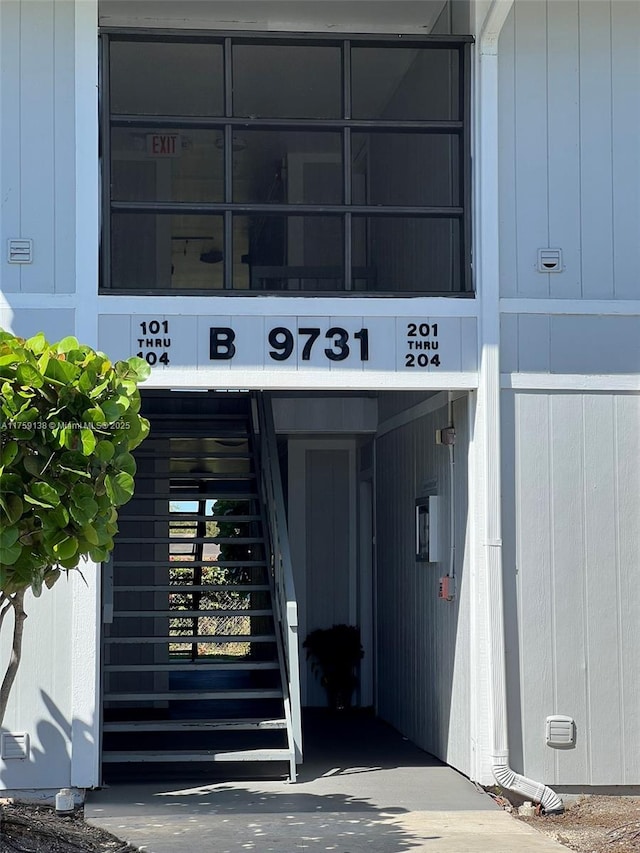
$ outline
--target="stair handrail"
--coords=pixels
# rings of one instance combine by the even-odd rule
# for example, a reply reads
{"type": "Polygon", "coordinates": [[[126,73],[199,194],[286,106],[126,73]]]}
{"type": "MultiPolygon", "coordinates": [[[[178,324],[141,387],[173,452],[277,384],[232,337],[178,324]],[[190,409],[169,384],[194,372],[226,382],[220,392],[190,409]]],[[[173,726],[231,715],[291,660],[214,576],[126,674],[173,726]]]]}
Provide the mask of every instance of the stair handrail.
{"type": "Polygon", "coordinates": [[[263,502],[271,547],[271,569],[274,587],[275,613],[283,643],[290,707],[291,723],[296,763],[302,763],[302,736],[298,623],[298,612],[286,517],[286,513],[271,402],[271,397],[264,393],[253,395],[255,403],[260,443],[260,468],[263,502]]]}

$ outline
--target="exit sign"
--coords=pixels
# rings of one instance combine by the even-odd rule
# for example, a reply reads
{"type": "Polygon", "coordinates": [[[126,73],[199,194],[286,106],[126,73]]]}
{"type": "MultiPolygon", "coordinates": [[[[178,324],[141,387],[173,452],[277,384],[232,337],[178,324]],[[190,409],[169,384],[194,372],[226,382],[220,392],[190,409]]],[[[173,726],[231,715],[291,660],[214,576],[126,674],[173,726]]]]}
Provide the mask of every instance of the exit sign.
{"type": "Polygon", "coordinates": [[[148,134],[146,138],[147,142],[147,153],[154,157],[179,157],[181,154],[181,135],[177,133],[169,134],[148,134]]]}

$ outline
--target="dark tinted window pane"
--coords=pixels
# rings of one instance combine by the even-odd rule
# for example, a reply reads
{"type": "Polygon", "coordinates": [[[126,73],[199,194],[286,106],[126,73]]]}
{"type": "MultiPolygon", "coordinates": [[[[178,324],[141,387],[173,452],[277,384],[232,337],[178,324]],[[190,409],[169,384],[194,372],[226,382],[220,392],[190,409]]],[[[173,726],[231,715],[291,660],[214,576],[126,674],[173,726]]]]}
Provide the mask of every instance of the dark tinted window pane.
{"type": "Polygon", "coordinates": [[[436,134],[398,133],[364,133],[352,132],[353,179],[353,199],[356,204],[427,206],[457,206],[460,202],[458,151],[458,137],[436,134]]]}
{"type": "Polygon", "coordinates": [[[135,213],[112,213],[112,288],[120,290],[214,290],[223,288],[223,222],[221,216],[206,216],[135,213]]]}
{"type": "Polygon", "coordinates": [[[328,204],[341,204],[343,199],[342,143],[340,134],[326,132],[270,131],[242,131],[234,135],[233,178],[234,202],[328,204]]]}
{"type": "Polygon", "coordinates": [[[222,131],[212,131],[184,129],[175,131],[146,128],[114,128],[112,132],[111,161],[112,199],[119,201],[176,201],[205,202],[224,201],[223,141],[222,131]]]}
{"type": "Polygon", "coordinates": [[[261,45],[236,45],[233,49],[233,107],[235,116],[301,118],[336,118],[341,116],[341,51],[339,47],[329,46],[315,46],[261,45]]]}
{"type": "Polygon", "coordinates": [[[113,41],[110,47],[110,69],[111,109],[112,113],[160,115],[189,115],[218,116],[223,115],[223,70],[222,47],[216,44],[189,44],[173,43],[113,41]]]}
{"type": "Polygon", "coordinates": [[[339,216],[307,216],[255,215],[234,217],[234,288],[249,287],[256,290],[324,291],[342,290],[344,286],[343,263],[343,219],[339,216]],[[245,272],[238,271],[235,262],[238,256],[245,272]]]}
{"type": "Polygon", "coordinates": [[[373,47],[354,47],[352,51],[352,110],[354,118],[392,120],[455,120],[459,119],[457,51],[445,49],[416,49],[373,47]]]}
{"type": "Polygon", "coordinates": [[[455,292],[460,290],[460,224],[458,220],[394,217],[364,217],[354,216],[352,233],[353,249],[353,289],[383,292],[417,292],[430,293],[455,292]]]}

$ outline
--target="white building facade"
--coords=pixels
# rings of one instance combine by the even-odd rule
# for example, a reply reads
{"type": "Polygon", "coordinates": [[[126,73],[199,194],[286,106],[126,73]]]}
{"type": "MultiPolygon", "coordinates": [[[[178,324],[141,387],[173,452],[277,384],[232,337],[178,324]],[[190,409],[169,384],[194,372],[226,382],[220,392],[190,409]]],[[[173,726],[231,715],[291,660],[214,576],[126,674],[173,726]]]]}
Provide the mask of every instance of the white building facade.
{"type": "MultiPolygon", "coordinates": [[[[207,390],[269,392],[283,465],[300,643],[308,630],[345,622],[359,625],[365,650],[357,699],[420,746],[481,784],[513,786],[553,807],[553,789],[640,785],[640,594],[635,583],[640,557],[640,110],[640,4],[623,0],[417,0],[413,2],[118,2],[114,0],[4,0],[0,5],[0,187],[2,243],[0,326],[25,337],[43,330],[52,341],[70,334],[118,359],[140,353],[154,368],[145,388],[170,395],[207,390]],[[416,534],[416,518],[429,505],[432,552],[416,534]]],[[[24,758],[1,757],[0,784],[8,790],[98,787],[104,780],[104,571],[88,566],[30,605],[24,662],[5,722],[7,733],[29,735],[24,758]]],[[[323,695],[302,662],[300,684],[303,705],[322,705],[323,695]]]]}

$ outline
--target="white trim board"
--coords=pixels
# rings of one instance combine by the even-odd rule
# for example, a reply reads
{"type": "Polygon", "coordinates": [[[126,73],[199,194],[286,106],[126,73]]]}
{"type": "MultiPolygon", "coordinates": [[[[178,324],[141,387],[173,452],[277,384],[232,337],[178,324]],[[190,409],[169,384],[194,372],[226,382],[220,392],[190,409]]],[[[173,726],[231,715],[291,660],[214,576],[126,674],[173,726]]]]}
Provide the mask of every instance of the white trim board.
{"type": "Polygon", "coordinates": [[[519,390],[581,391],[640,392],[640,374],[614,374],[592,375],[569,374],[525,373],[503,373],[501,377],[501,388],[519,390]]]}
{"type": "Polygon", "coordinates": [[[527,298],[501,298],[499,304],[500,312],[504,314],[521,314],[519,313],[578,315],[616,315],[629,316],[640,315],[640,300],[599,300],[555,299],[543,298],[539,299],[527,298]]]}
{"type": "Polygon", "coordinates": [[[437,297],[372,297],[366,298],[335,296],[331,297],[257,296],[226,295],[222,293],[208,296],[186,296],[176,292],[175,296],[151,295],[135,296],[99,295],[97,299],[99,314],[160,314],[170,316],[195,315],[201,316],[218,315],[313,316],[356,317],[367,316],[394,316],[412,318],[417,316],[442,317],[476,317],[478,313],[478,300],[473,298],[437,297]]]}
{"type": "Polygon", "coordinates": [[[468,390],[476,388],[478,383],[477,374],[472,372],[444,373],[427,372],[419,374],[388,371],[295,371],[255,371],[236,369],[232,370],[208,369],[165,369],[152,374],[144,384],[145,389],[195,390],[200,389],[232,390],[240,388],[248,390],[291,390],[310,391],[353,390],[357,391],[404,390],[422,391],[457,390],[468,390]]]}

